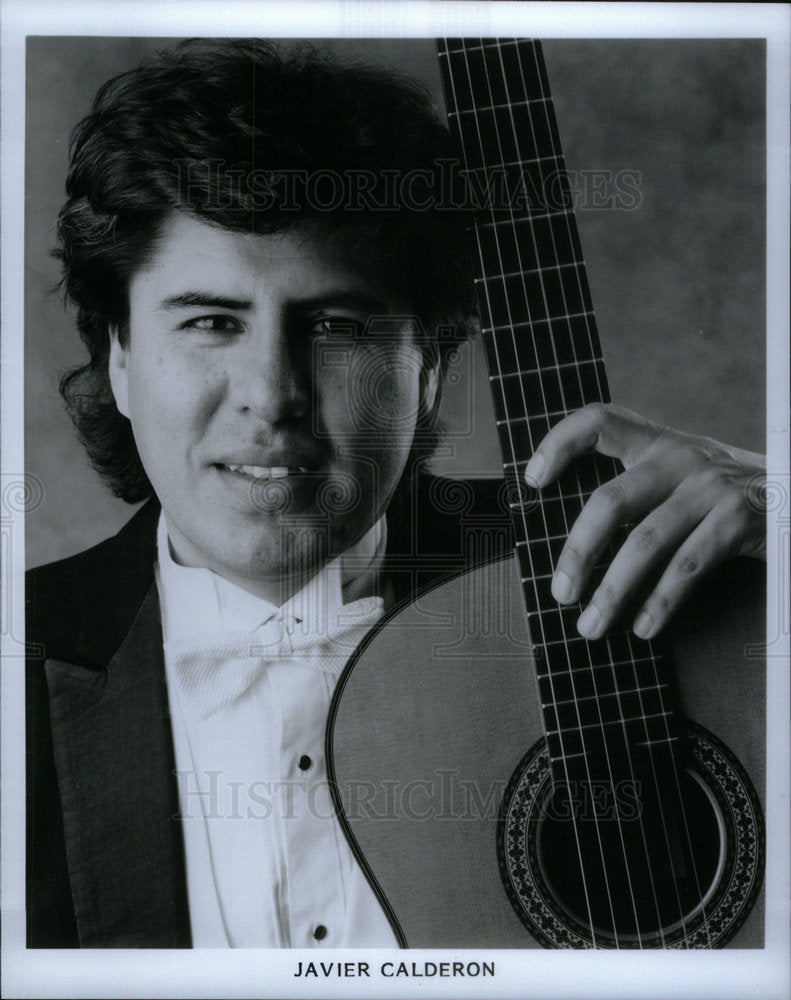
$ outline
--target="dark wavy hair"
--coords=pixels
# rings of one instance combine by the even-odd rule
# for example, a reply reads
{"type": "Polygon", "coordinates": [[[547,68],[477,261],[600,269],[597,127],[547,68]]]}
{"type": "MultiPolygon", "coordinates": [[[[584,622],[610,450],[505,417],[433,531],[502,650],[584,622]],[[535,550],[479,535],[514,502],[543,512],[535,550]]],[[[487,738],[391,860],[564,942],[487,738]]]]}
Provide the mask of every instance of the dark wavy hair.
{"type": "MultiPolygon", "coordinates": [[[[92,463],[116,495],[133,503],[153,493],[137,451],[129,422],[116,408],[108,377],[109,332],[116,328],[123,341],[128,335],[128,289],[131,278],[152,253],[164,220],[176,210],[230,230],[265,234],[308,226],[328,234],[340,228],[361,250],[377,254],[384,272],[422,323],[424,356],[444,371],[449,353],[470,330],[473,308],[464,227],[469,224],[457,174],[448,180],[454,153],[449,134],[436,117],[427,94],[417,83],[368,66],[338,63],[324,51],[301,45],[288,53],[260,40],[190,40],[107,82],[72,135],[66,202],[59,216],[57,256],[63,267],[62,287],[76,308],[79,333],[90,354],[88,363],[64,375],[60,390],[92,463]]],[[[420,417],[409,467],[434,451],[441,434],[436,408],[420,417]]]]}

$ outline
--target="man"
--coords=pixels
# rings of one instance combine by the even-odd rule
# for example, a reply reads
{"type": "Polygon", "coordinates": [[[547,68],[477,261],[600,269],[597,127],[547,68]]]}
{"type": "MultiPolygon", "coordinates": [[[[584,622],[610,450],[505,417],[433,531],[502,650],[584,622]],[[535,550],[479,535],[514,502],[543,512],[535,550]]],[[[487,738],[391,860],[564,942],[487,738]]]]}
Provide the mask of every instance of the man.
{"type": "MultiPolygon", "coordinates": [[[[350,653],[382,616],[418,590],[467,568],[453,512],[431,501],[437,491],[420,466],[438,441],[437,409],[449,351],[467,334],[473,310],[464,236],[468,212],[381,205],[388,175],[433,170],[455,152],[419,92],[383,73],[334,67],[308,54],[284,60],[264,44],[194,42],[106,85],[76,133],[59,233],[64,282],[91,360],[64,380],[62,390],[92,461],[118,497],[149,501],[117,537],[77,557],[34,571],[29,582],[29,639],[42,654],[31,664],[28,727],[30,750],[28,925],[31,946],[322,947],[396,944],[393,930],[331,812],[322,739],[333,689],[350,653]],[[321,186],[338,177],[357,202],[337,205],[321,186]]],[[[585,597],[580,634],[596,639],[617,620],[648,574],[657,579],[634,616],[635,633],[655,636],[700,579],[728,556],[763,554],[763,520],[747,492],[761,466],[759,457],[658,427],[626,411],[595,405],[554,426],[525,471],[529,484],[544,487],[577,455],[592,448],[621,459],[627,471],[596,492],[572,530],[554,571],[553,594],[563,604],[585,597]],[[638,524],[591,595],[589,574],[617,525],[638,524]]],[[[473,486],[474,510],[497,513],[497,483],[473,486]]]]}

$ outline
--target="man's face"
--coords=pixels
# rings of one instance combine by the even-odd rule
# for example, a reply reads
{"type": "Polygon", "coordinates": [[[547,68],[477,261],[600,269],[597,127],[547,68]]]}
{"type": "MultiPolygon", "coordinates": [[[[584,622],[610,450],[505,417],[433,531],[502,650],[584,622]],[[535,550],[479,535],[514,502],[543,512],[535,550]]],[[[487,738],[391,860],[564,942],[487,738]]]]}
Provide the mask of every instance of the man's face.
{"type": "Polygon", "coordinates": [[[185,565],[204,566],[273,601],[281,602],[324,562],[360,538],[386,508],[405,466],[421,404],[431,405],[436,386],[433,373],[425,374],[412,323],[388,320],[363,333],[371,316],[387,317],[405,313],[373,266],[351,264],[340,237],[320,241],[306,231],[260,236],[228,231],[173,213],[148,263],[130,281],[129,335],[124,347],[113,334],[110,361],[111,382],[119,410],[130,419],[141,461],[164,510],[175,557],[185,565]]]}

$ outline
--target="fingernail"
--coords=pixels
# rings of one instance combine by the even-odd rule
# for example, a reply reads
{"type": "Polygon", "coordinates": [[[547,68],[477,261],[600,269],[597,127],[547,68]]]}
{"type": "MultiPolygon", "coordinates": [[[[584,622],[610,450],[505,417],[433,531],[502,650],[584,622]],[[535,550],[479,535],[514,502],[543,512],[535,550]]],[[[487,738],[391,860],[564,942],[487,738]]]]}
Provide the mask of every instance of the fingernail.
{"type": "Polygon", "coordinates": [[[561,603],[565,603],[570,602],[573,598],[573,587],[571,579],[562,571],[557,571],[553,578],[551,588],[554,598],[561,603]]]}
{"type": "Polygon", "coordinates": [[[598,610],[595,605],[589,605],[582,614],[579,619],[577,625],[578,631],[587,638],[596,638],[600,624],[600,615],[598,610]]]}
{"type": "Polygon", "coordinates": [[[653,624],[653,620],[650,614],[646,611],[641,611],[636,620],[633,627],[633,631],[639,638],[648,639],[652,632],[653,624]]]}
{"type": "Polygon", "coordinates": [[[539,452],[532,456],[527,465],[525,471],[525,478],[529,486],[540,487],[542,484],[542,478],[546,465],[544,458],[539,452]]]}

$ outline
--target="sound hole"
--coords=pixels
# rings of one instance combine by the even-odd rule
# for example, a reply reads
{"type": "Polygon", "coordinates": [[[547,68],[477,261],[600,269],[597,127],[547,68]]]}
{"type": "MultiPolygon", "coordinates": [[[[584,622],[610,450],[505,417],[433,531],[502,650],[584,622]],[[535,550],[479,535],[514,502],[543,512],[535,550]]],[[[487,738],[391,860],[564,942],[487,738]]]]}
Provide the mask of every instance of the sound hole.
{"type": "Polygon", "coordinates": [[[763,877],[764,825],[758,797],[742,765],[714,735],[695,723],[687,722],[687,763],[675,779],[657,783],[657,788],[679,788],[680,795],[664,795],[662,816],[650,794],[638,799],[633,788],[616,783],[608,801],[600,786],[583,787],[572,796],[553,790],[546,741],[538,741],[520,762],[504,794],[498,829],[498,857],[505,890],[518,916],[535,939],[546,947],[573,948],[720,948],[740,929],[755,903],[763,877]],[[668,827],[677,831],[672,837],[665,834],[668,827]],[[593,823],[594,812],[602,822],[593,823]]]}
{"type": "Polygon", "coordinates": [[[536,837],[538,869],[547,891],[571,924],[586,928],[593,942],[618,947],[644,946],[655,940],[659,944],[695,917],[714,888],[722,862],[723,846],[720,811],[701,779],[691,771],[680,773],[680,795],[666,793],[661,800],[625,781],[614,789],[605,783],[581,785],[572,790],[562,787],[547,792],[539,810],[536,837]]]}

